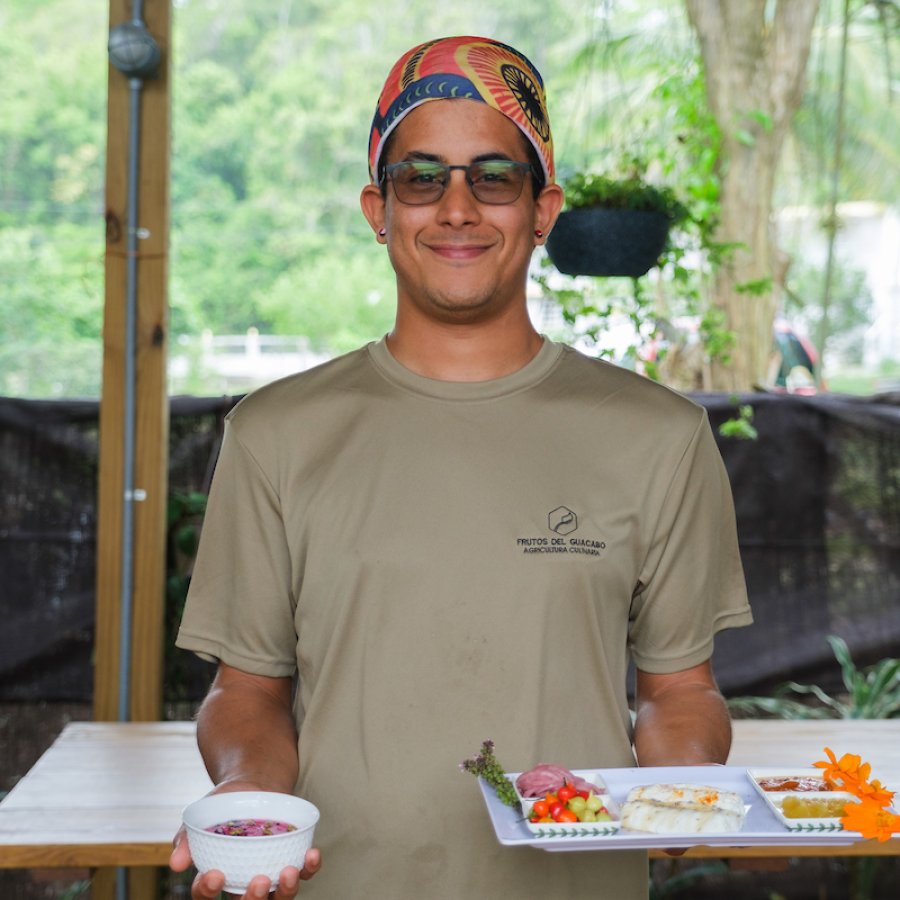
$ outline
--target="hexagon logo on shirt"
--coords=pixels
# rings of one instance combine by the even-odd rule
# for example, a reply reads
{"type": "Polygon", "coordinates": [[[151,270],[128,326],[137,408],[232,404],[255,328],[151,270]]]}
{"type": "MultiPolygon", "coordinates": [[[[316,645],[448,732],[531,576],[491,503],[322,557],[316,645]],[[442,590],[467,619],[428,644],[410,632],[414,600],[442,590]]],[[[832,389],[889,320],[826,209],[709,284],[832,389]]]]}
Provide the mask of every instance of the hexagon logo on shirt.
{"type": "Polygon", "coordinates": [[[575,531],[578,527],[577,515],[571,510],[563,505],[553,510],[548,514],[548,526],[550,530],[562,536],[567,535],[575,531]]]}

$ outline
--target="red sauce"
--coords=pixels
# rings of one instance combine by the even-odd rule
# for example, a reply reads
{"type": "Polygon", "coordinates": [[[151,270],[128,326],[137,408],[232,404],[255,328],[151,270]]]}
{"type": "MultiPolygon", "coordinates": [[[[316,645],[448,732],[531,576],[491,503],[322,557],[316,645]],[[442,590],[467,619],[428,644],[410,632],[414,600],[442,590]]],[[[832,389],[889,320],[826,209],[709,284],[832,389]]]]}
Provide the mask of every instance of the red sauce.
{"type": "Polygon", "coordinates": [[[762,778],[758,780],[759,787],[768,792],[820,792],[834,790],[821,777],[809,776],[779,776],[781,777],[762,778]]]}

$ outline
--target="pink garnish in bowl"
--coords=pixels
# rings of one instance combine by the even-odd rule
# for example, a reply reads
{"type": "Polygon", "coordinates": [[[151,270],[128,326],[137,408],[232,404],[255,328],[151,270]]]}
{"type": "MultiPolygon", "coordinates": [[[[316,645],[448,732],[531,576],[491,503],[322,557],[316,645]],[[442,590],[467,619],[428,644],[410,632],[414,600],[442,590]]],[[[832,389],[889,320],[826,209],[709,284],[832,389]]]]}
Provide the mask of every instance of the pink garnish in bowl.
{"type": "Polygon", "coordinates": [[[269,819],[246,818],[244,819],[233,819],[207,827],[205,830],[216,834],[235,836],[246,836],[255,837],[281,834],[296,830],[296,826],[288,823],[269,819]]]}

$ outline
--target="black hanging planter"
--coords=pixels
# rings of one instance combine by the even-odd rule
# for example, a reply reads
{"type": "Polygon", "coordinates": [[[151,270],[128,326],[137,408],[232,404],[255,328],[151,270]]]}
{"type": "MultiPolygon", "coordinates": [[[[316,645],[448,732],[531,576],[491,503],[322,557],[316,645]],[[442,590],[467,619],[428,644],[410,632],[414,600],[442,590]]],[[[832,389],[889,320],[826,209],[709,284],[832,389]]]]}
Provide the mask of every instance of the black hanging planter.
{"type": "Polygon", "coordinates": [[[656,264],[665,246],[671,219],[665,213],[657,211],[595,207],[579,207],[562,212],[547,239],[546,246],[549,257],[559,271],[569,275],[615,276],[640,277],[656,264]]]}

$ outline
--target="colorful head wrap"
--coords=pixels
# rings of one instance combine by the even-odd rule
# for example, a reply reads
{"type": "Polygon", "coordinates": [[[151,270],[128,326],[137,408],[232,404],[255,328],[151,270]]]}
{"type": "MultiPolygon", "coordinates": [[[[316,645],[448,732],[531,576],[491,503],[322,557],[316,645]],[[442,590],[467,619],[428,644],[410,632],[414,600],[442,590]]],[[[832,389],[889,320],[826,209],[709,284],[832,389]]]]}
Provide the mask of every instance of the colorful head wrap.
{"type": "Polygon", "coordinates": [[[513,48],[490,39],[468,36],[434,39],[409,50],[395,63],[388,76],[379,99],[370,134],[369,153],[369,169],[371,180],[376,181],[379,160],[387,137],[407,113],[424,102],[442,99],[469,99],[484,102],[513,121],[535,148],[540,159],[547,184],[554,180],[553,147],[543,82],[540,74],[528,59],[513,48]]]}

